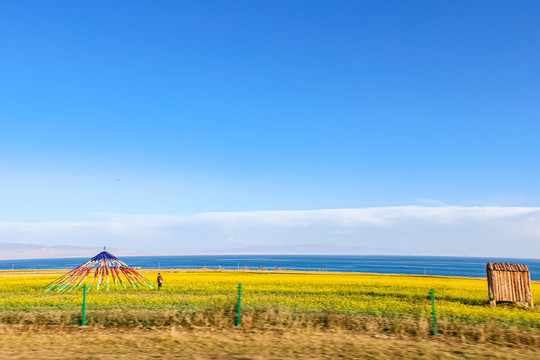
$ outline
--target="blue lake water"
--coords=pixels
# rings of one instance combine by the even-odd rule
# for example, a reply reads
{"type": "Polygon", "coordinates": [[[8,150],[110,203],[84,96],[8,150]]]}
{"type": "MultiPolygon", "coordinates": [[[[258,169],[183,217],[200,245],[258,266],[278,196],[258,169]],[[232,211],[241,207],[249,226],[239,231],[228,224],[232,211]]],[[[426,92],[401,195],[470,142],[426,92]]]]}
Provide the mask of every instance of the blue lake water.
{"type": "MultiPolygon", "coordinates": [[[[251,269],[256,269],[262,266],[266,269],[271,270],[277,267],[284,270],[317,271],[354,272],[435,275],[471,277],[485,277],[486,262],[505,262],[526,264],[530,268],[532,280],[540,280],[540,259],[483,258],[471,257],[408,256],[372,256],[350,255],[198,255],[187,255],[185,256],[155,256],[121,257],[129,266],[136,267],[159,269],[179,268],[184,269],[196,269],[205,266],[209,268],[242,269],[246,266],[251,269]]],[[[85,262],[88,258],[64,258],[58,259],[0,260],[0,269],[71,269],[85,262]]]]}

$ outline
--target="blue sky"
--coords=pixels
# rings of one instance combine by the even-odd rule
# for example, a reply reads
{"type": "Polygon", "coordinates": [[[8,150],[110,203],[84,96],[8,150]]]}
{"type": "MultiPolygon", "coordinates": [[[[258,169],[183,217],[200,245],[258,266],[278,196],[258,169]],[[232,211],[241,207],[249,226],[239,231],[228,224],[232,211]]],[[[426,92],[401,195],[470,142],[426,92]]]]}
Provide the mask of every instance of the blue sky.
{"type": "MultiPolygon", "coordinates": [[[[537,207],[540,203],[540,21],[539,2],[431,1],[222,1],[90,3],[18,1],[0,4],[0,222],[25,223],[112,221],[110,216],[153,214],[187,216],[211,212],[294,211],[324,209],[358,209],[415,205],[473,207],[537,207]]],[[[10,234],[8,241],[23,241],[19,233],[10,234]]],[[[320,242],[333,242],[330,236],[320,242]]]]}

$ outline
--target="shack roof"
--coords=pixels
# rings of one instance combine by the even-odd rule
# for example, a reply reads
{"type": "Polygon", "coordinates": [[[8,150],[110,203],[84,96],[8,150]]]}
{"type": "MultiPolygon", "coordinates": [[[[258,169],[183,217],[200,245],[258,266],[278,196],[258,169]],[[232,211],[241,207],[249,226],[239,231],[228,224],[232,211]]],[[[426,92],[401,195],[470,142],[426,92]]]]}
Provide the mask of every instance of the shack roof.
{"type": "Polygon", "coordinates": [[[527,265],[523,264],[504,263],[494,262],[491,262],[487,263],[487,270],[500,271],[521,272],[529,272],[527,265]]]}

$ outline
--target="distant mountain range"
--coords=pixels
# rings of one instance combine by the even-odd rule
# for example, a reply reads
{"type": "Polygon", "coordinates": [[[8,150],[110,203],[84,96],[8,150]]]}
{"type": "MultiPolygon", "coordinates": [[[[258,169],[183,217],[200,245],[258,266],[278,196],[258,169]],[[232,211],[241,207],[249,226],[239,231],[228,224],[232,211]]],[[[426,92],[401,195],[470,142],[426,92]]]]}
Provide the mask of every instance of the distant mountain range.
{"type": "MultiPolygon", "coordinates": [[[[49,258],[92,257],[104,249],[101,247],[83,247],[66,245],[56,246],[51,246],[32,244],[8,243],[0,243],[0,260],[26,259],[49,258]]],[[[131,250],[111,248],[107,248],[107,251],[109,251],[117,256],[143,256],[164,255],[159,253],[131,250]]]]}
{"type": "MultiPolygon", "coordinates": [[[[176,254],[112,248],[106,249],[117,256],[141,256],[194,255],[382,255],[396,255],[403,254],[405,252],[393,249],[370,247],[350,247],[319,244],[297,244],[293,245],[267,246],[251,246],[239,248],[176,254]]],[[[84,247],[65,245],[51,246],[32,244],[8,243],[0,243],[0,260],[25,259],[50,258],[92,257],[102,251],[103,247],[84,247]]]]}
{"type": "Polygon", "coordinates": [[[220,250],[200,252],[196,253],[199,255],[254,255],[262,254],[271,255],[380,255],[378,254],[392,255],[403,254],[402,251],[387,248],[365,247],[358,247],[354,246],[350,247],[342,246],[318,244],[298,244],[296,245],[266,246],[253,246],[231,249],[220,250]]]}

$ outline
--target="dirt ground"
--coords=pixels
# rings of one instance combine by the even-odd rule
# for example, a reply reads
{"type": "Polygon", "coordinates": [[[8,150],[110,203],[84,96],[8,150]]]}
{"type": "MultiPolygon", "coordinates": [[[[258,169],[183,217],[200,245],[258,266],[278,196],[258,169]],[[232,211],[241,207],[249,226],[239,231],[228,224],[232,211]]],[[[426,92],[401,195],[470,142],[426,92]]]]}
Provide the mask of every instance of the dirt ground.
{"type": "Polygon", "coordinates": [[[189,330],[175,327],[159,328],[149,328],[51,327],[2,326],[0,328],[0,359],[184,359],[211,360],[240,359],[403,359],[540,359],[540,350],[532,347],[503,347],[462,342],[455,340],[450,341],[443,338],[434,338],[426,341],[410,338],[398,338],[380,334],[368,336],[346,331],[285,330],[203,329],[189,330]]]}

